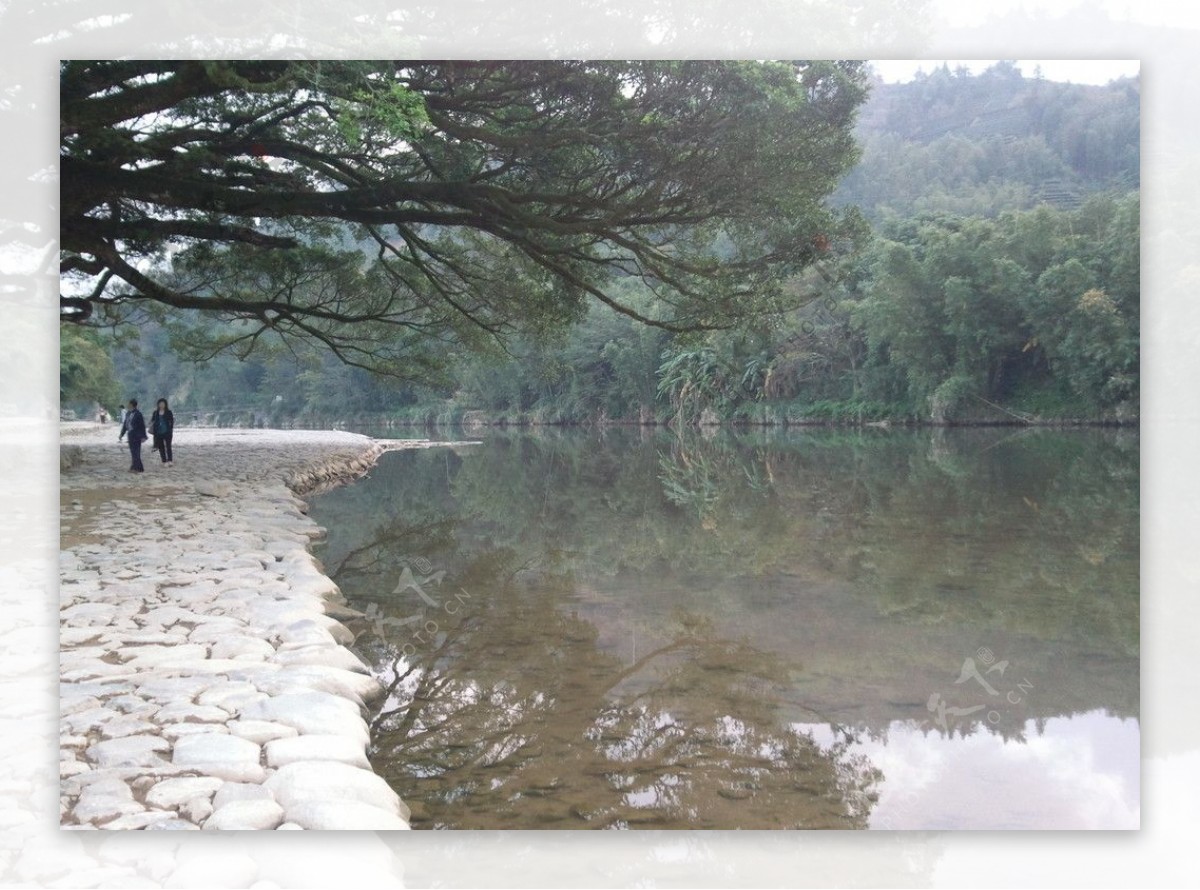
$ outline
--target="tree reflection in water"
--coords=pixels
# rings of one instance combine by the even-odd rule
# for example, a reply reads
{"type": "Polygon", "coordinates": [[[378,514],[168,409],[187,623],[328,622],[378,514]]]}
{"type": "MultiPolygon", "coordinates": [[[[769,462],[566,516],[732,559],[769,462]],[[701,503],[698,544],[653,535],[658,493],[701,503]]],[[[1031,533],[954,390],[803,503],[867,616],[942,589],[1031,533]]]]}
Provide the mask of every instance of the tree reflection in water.
{"type": "Polygon", "coordinates": [[[865,828],[879,774],[865,759],[847,753],[853,740],[847,732],[825,747],[787,727],[777,706],[798,666],[741,642],[719,639],[701,618],[677,615],[674,637],[628,665],[598,648],[596,627],[560,605],[571,593],[545,581],[533,586],[504,583],[510,553],[497,551],[474,560],[461,586],[472,595],[452,617],[443,610],[427,610],[439,631],[410,659],[399,658],[403,640],[377,644],[372,654],[394,673],[390,701],[374,722],[374,765],[414,808],[415,827],[865,828]]]}

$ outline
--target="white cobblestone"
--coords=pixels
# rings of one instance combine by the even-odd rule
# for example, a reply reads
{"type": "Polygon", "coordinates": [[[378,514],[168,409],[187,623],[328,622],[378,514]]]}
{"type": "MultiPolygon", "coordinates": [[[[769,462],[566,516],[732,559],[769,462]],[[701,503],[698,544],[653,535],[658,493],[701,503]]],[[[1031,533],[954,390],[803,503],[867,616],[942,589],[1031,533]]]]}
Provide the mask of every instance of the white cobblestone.
{"type": "Polygon", "coordinates": [[[145,800],[148,805],[164,809],[175,808],[197,797],[211,797],[225,782],[217,777],[198,776],[170,778],[156,784],[145,794],[145,800]]]}
{"type": "Polygon", "coordinates": [[[266,830],[273,829],[283,821],[284,809],[272,799],[246,799],[230,801],[205,821],[203,828],[207,830],[266,830]]]}
{"type": "Polygon", "coordinates": [[[346,736],[306,734],[293,737],[276,739],[265,744],[264,750],[269,767],[281,767],[294,762],[324,760],[342,763],[366,769],[370,768],[363,745],[346,736]]]}

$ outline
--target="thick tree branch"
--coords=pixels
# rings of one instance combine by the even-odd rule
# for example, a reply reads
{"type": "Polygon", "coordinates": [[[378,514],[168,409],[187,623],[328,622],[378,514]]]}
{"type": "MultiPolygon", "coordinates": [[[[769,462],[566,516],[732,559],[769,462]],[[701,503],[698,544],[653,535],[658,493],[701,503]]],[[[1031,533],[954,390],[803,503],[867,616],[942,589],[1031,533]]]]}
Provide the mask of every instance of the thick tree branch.
{"type": "Polygon", "coordinates": [[[63,318],[86,318],[83,308],[139,302],[258,320],[275,331],[317,340],[353,363],[395,354],[387,333],[421,331],[432,337],[475,342],[525,328],[547,329],[575,318],[586,296],[644,324],[674,332],[721,329],[778,306],[780,279],[815,262],[814,243],[838,224],[820,202],[856,157],[850,127],[864,92],[861,71],[832,63],[682,62],[93,62],[62,64],[62,271],[83,282],[78,293],[63,293],[63,318]],[[644,282],[648,308],[617,297],[614,282],[632,275],[644,282]],[[113,295],[114,279],[128,286],[113,295]]]}

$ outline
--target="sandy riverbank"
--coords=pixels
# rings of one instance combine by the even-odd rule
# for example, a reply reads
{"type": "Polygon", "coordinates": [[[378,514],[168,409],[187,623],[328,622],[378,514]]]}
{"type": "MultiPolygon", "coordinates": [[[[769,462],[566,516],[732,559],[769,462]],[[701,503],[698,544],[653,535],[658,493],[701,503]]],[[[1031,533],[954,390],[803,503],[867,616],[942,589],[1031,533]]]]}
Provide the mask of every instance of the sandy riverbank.
{"type": "Polygon", "coordinates": [[[408,809],[367,762],[368,714],[383,689],[346,645],[354,637],[336,618],[346,614],[336,585],[324,575],[307,546],[322,534],[298,496],[363,474],[385,449],[429,443],[379,443],[364,436],[335,432],[180,428],[174,437],[175,465],[164,467],[156,453],[144,448],[145,474],[128,473],[129,451],[117,441],[117,426],[81,423],[62,425],[60,600],[60,817],[63,827],[81,829],[407,829],[408,809]]]}

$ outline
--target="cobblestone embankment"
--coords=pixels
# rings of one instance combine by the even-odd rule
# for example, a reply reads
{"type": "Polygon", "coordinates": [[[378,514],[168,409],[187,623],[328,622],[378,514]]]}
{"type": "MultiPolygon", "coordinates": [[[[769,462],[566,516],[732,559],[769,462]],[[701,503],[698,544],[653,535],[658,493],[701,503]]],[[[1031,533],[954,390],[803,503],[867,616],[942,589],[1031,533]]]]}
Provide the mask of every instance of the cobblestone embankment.
{"type": "Polygon", "coordinates": [[[364,474],[385,449],[402,446],[341,432],[178,429],[174,440],[175,464],[166,466],[147,448],[144,474],[128,473],[129,458],[113,424],[63,424],[61,450],[60,824],[70,829],[408,829],[408,808],[367,763],[368,715],[383,689],[348,647],[354,636],[336,617],[347,614],[340,592],[308,549],[322,535],[299,496],[364,474]]]}

